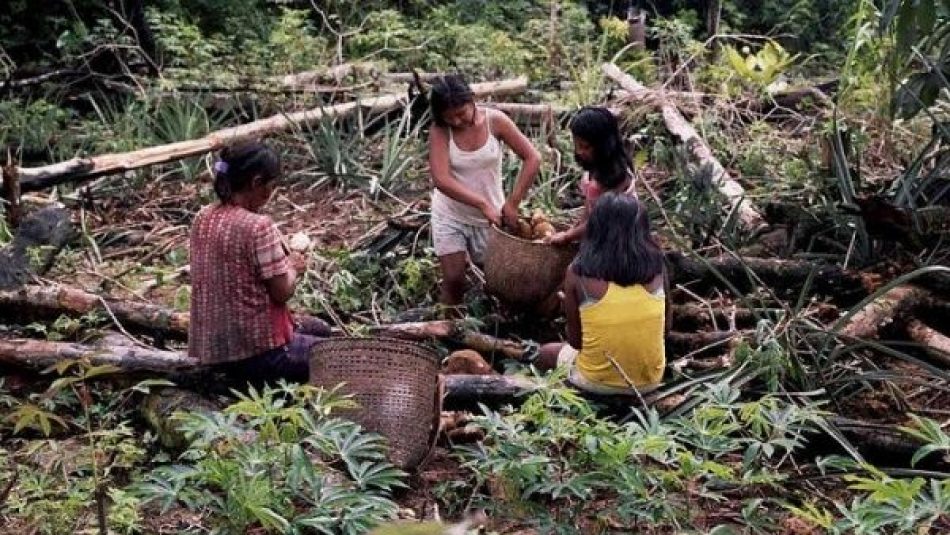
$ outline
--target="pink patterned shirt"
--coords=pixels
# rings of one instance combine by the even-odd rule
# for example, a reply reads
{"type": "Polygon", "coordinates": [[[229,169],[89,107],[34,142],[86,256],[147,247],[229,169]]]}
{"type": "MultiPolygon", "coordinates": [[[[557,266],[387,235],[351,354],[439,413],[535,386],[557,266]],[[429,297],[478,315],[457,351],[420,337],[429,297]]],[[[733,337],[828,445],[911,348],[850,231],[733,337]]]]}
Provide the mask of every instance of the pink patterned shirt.
{"type": "Polygon", "coordinates": [[[291,268],[280,234],[269,217],[232,205],[216,203],[203,208],[196,217],[190,235],[191,316],[189,332],[189,356],[209,365],[245,359],[289,343],[293,332],[292,318],[286,305],[273,303],[263,281],[289,272],[291,268]]]}
{"type": "MultiPolygon", "coordinates": [[[[585,172],[580,181],[579,187],[585,199],[585,206],[589,214],[592,210],[597,200],[605,191],[603,187],[596,181],[590,178],[589,173],[585,172]]],[[[624,193],[632,196],[638,198],[636,190],[636,180],[634,174],[634,180],[631,180],[630,186],[624,193]]]]}

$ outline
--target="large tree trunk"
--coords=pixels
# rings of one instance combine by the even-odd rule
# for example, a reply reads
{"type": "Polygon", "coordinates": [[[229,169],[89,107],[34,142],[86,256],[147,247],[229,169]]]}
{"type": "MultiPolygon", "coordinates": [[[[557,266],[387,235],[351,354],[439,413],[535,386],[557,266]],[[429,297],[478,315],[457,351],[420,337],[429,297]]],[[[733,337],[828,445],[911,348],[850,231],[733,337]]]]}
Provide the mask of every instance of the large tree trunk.
{"type": "Polygon", "coordinates": [[[124,13],[124,20],[118,21],[120,25],[127,24],[134,32],[135,39],[145,56],[148,70],[151,75],[157,75],[159,70],[158,59],[158,50],[154,35],[145,15],[145,9],[144,0],[124,0],[117,3],[117,11],[124,13]]]}
{"type": "Polygon", "coordinates": [[[868,293],[861,274],[848,271],[836,266],[789,260],[749,257],[738,258],[730,256],[704,259],[694,258],[684,253],[672,251],[665,254],[672,282],[683,284],[693,282],[704,288],[727,288],[727,282],[743,293],[764,284],[777,293],[789,296],[796,296],[801,292],[806,281],[813,275],[809,294],[817,293],[833,297],[838,301],[846,303],[858,301],[868,293]]]}
{"type": "Polygon", "coordinates": [[[650,90],[622,71],[613,63],[607,63],[602,66],[605,74],[616,82],[624,89],[634,95],[641,95],[661,110],[667,129],[673,134],[680,138],[689,151],[703,167],[709,168],[713,178],[713,182],[730,203],[731,208],[737,212],[739,220],[747,230],[756,230],[765,225],[764,218],[746,197],[746,193],[743,187],[733,179],[712,153],[709,147],[692,126],[680,113],[675,105],[660,92],[650,90]]]}
{"type": "MultiPolygon", "coordinates": [[[[171,162],[217,150],[237,141],[266,136],[291,128],[296,125],[309,124],[326,117],[339,118],[354,114],[359,110],[371,114],[385,113],[407,105],[409,100],[407,94],[388,94],[362,100],[286,114],[280,114],[242,125],[213,132],[199,139],[183,141],[129,152],[74,159],[59,163],[35,168],[18,168],[22,192],[41,190],[54,185],[171,162]]],[[[472,84],[472,90],[476,97],[516,94],[524,91],[528,85],[525,77],[507,80],[472,84]]]]}
{"type": "Polygon", "coordinates": [[[710,39],[718,35],[721,17],[722,4],[721,0],[709,0],[706,9],[706,29],[707,37],[710,39]]]}

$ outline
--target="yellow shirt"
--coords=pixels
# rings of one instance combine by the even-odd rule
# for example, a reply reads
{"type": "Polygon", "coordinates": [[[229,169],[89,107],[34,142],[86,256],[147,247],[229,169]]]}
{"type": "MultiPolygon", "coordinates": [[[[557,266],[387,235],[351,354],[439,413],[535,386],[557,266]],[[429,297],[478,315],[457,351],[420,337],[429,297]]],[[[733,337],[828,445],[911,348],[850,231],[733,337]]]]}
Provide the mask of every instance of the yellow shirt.
{"type": "Polygon", "coordinates": [[[576,367],[581,374],[590,381],[613,387],[628,388],[628,383],[606,356],[611,356],[635,386],[655,385],[661,381],[665,365],[664,328],[665,316],[665,299],[663,295],[653,295],[640,284],[624,287],[609,282],[606,293],[599,301],[579,307],[582,332],[582,348],[576,360],[576,367]]]}

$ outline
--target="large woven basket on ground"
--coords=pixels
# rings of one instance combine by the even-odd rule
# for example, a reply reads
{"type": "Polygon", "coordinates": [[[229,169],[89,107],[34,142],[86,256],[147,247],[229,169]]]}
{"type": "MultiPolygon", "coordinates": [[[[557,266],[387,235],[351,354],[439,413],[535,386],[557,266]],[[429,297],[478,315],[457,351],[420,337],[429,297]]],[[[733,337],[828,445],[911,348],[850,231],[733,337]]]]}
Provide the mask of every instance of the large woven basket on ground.
{"type": "Polygon", "coordinates": [[[441,410],[441,384],[439,376],[439,356],[435,351],[422,345],[396,339],[382,338],[333,338],[318,342],[312,349],[310,365],[310,384],[330,388],[345,382],[342,391],[353,396],[360,408],[349,411],[341,415],[359,423],[367,429],[385,436],[390,444],[390,462],[404,469],[414,469],[426,459],[437,437],[441,410]]]}
{"type": "Polygon", "coordinates": [[[486,292],[497,297],[508,306],[523,309],[535,309],[551,296],[562,283],[565,271],[576,255],[578,250],[577,244],[561,245],[553,245],[526,240],[509,234],[498,228],[493,226],[489,233],[484,264],[485,284],[486,292]]]}

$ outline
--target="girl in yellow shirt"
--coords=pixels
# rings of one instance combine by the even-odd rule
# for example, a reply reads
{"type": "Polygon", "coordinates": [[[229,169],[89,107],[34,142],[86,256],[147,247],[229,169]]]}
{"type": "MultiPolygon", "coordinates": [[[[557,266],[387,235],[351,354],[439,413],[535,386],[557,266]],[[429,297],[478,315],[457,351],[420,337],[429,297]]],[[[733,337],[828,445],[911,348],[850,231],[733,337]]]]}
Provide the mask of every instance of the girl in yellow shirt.
{"type": "Polygon", "coordinates": [[[544,345],[535,364],[541,369],[550,369],[560,365],[570,367],[569,382],[582,389],[601,394],[629,393],[634,386],[642,392],[655,388],[661,381],[665,365],[664,331],[665,313],[664,276],[664,255],[651,233],[649,219],[643,206],[635,197],[609,192],[600,197],[591,212],[586,234],[576,258],[566,272],[563,303],[567,321],[567,342],[544,345]]]}

